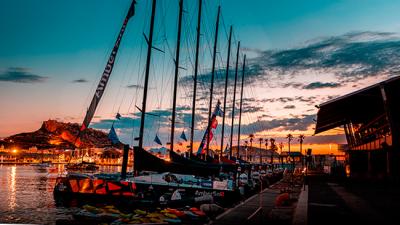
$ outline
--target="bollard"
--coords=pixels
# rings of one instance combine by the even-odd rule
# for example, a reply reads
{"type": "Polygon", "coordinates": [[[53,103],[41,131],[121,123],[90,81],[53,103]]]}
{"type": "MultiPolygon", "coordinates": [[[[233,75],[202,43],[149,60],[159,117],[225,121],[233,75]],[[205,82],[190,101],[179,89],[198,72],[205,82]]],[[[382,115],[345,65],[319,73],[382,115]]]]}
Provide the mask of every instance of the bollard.
{"type": "Polygon", "coordinates": [[[124,145],[123,154],[123,158],[121,172],[121,179],[125,179],[126,177],[127,166],[128,160],[129,145],[124,145]]]}

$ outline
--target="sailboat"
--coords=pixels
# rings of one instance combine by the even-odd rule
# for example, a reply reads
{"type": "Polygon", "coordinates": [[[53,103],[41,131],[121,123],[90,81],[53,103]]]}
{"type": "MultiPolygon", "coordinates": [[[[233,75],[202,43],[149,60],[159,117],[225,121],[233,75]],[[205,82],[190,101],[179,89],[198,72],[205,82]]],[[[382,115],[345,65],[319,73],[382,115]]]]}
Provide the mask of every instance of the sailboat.
{"type": "MultiPolygon", "coordinates": [[[[202,161],[196,161],[193,159],[186,159],[176,154],[173,150],[173,135],[171,138],[171,145],[170,156],[172,160],[168,162],[153,155],[143,149],[143,143],[144,123],[146,112],[146,106],[149,75],[153,36],[154,21],[156,8],[156,0],[153,0],[150,27],[150,33],[146,40],[148,45],[143,100],[141,111],[141,121],[139,133],[139,145],[134,147],[134,169],[136,176],[132,178],[126,178],[126,163],[123,167],[120,177],[106,177],[94,174],[70,174],[65,177],[57,177],[56,184],[54,190],[54,197],[72,199],[75,197],[85,197],[102,201],[110,200],[111,201],[115,200],[138,204],[160,204],[161,197],[172,190],[180,190],[182,198],[182,203],[187,205],[188,201],[193,203],[205,196],[212,197],[214,201],[224,203],[233,203],[239,199],[238,193],[235,189],[231,178],[226,176],[224,180],[213,180],[212,177],[219,176],[221,171],[232,172],[236,170],[235,166],[224,167],[220,164],[212,164],[202,161]],[[139,172],[143,172],[145,170],[152,171],[151,174],[139,176],[139,172]]],[[[133,1],[123,24],[111,55],[81,127],[80,133],[84,132],[88,127],[105,88],[112,71],[120,42],[126,26],[130,18],[133,17],[135,8],[135,1],[133,1]]],[[[175,79],[174,102],[176,99],[177,70],[179,66],[179,46],[177,50],[175,79]]],[[[179,0],[179,34],[181,24],[183,8],[183,0],[179,0]]],[[[125,155],[124,162],[127,158],[129,146],[124,149],[125,155]]],[[[173,116],[172,132],[174,128],[174,118],[173,116]]],[[[214,58],[213,69],[215,66],[215,56],[214,58]]],[[[199,0],[200,8],[202,0],[199,0]]],[[[220,10],[218,9],[218,19],[220,10]]],[[[178,44],[180,36],[178,35],[178,44]]]]}
{"type": "Polygon", "coordinates": [[[35,171],[39,173],[46,173],[50,171],[54,170],[55,167],[52,165],[51,161],[44,161],[44,153],[42,149],[41,151],[41,158],[40,163],[35,164],[31,164],[35,171]]]}

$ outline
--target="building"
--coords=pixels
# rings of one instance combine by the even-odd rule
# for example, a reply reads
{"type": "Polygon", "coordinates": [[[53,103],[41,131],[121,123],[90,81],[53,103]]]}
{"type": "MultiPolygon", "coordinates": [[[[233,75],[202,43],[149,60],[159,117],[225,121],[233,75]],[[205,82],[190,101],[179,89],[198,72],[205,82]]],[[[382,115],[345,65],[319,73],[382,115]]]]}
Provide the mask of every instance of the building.
{"type": "Polygon", "coordinates": [[[400,98],[400,77],[397,76],[387,80],[327,102],[318,106],[319,110],[317,115],[316,134],[338,127],[343,127],[348,144],[345,150],[346,156],[346,163],[351,176],[362,177],[392,177],[399,178],[400,172],[400,106],[399,102],[400,98]]]}

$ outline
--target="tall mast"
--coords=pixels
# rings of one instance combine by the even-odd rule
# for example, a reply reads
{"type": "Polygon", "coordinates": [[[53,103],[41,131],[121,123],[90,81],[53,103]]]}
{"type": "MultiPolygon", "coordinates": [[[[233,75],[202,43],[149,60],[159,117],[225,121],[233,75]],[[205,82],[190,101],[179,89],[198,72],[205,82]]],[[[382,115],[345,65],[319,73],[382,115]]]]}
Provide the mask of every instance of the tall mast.
{"type": "Polygon", "coordinates": [[[144,89],[142,107],[141,112],[142,110],[141,117],[141,121],[139,135],[139,148],[142,149],[143,147],[144,130],[144,126],[146,110],[147,95],[150,67],[152,47],[154,25],[156,6],[156,0],[152,0],[152,10],[150,26],[149,36],[148,40],[146,37],[146,39],[148,46],[147,56],[146,63],[146,67],[145,78],[144,89]]]}
{"type": "Polygon", "coordinates": [[[240,40],[238,43],[236,59],[235,74],[234,86],[233,99],[232,109],[231,126],[231,131],[230,142],[230,146],[229,157],[232,158],[233,137],[233,131],[234,121],[235,111],[236,93],[237,80],[238,72],[239,50],[240,52],[240,40]]]}
{"type": "Polygon", "coordinates": [[[230,28],[228,43],[227,61],[226,72],[225,83],[224,98],[223,113],[222,128],[221,141],[221,145],[220,158],[222,157],[224,141],[225,122],[226,108],[227,87],[228,82],[229,70],[230,55],[231,47],[232,26],[231,25],[230,28]]]}
{"type": "Polygon", "coordinates": [[[199,6],[197,26],[196,48],[195,58],[195,62],[194,81],[193,100],[192,103],[192,111],[191,130],[190,150],[190,152],[189,156],[191,157],[193,152],[194,131],[195,121],[195,117],[196,99],[197,79],[198,71],[199,51],[200,37],[201,17],[202,4],[202,0],[199,0],[199,6]]]}
{"type": "Polygon", "coordinates": [[[87,129],[95,113],[98,104],[104,92],[113,69],[115,61],[123,35],[129,20],[135,13],[135,5],[137,1],[133,0],[124,21],[112,51],[110,55],[103,73],[95,92],[90,105],[86,113],[84,120],[82,124],[77,138],[75,143],[83,131],[87,129]]]}
{"type": "Polygon", "coordinates": [[[213,90],[214,84],[215,68],[216,54],[218,37],[219,21],[220,13],[220,9],[221,7],[219,5],[218,9],[216,25],[215,38],[214,42],[213,55],[212,69],[211,80],[210,96],[209,107],[208,119],[208,123],[207,130],[208,128],[206,143],[207,141],[206,152],[207,157],[209,153],[209,146],[210,138],[209,140],[210,135],[211,125],[211,118],[212,104],[213,90]]]}
{"type": "Polygon", "coordinates": [[[176,108],[176,101],[177,89],[177,85],[179,70],[179,61],[180,51],[181,31],[182,16],[183,8],[183,0],[179,0],[179,13],[178,26],[177,45],[176,51],[175,68],[174,88],[173,99],[172,118],[170,141],[170,151],[172,152],[174,148],[174,132],[175,128],[176,108]]]}
{"type": "Polygon", "coordinates": [[[245,71],[246,55],[244,55],[243,64],[242,75],[241,92],[240,102],[239,119],[238,136],[237,158],[239,158],[240,141],[240,135],[241,125],[241,121],[242,107],[243,95],[244,79],[245,71]]]}

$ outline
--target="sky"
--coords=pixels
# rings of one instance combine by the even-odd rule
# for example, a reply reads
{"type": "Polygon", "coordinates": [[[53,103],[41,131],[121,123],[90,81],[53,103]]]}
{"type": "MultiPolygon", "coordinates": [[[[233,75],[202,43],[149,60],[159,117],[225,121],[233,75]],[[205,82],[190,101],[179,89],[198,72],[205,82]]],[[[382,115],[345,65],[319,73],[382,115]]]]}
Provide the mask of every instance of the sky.
{"type": "MultiPolygon", "coordinates": [[[[217,7],[221,5],[221,19],[217,50],[217,68],[213,104],[218,100],[223,101],[223,88],[226,67],[229,25],[233,25],[233,37],[228,84],[227,108],[225,112],[228,117],[225,129],[225,143],[229,140],[232,112],[237,42],[242,42],[238,66],[239,86],[243,55],[247,55],[247,68],[245,77],[241,141],[248,140],[248,135],[254,133],[257,139],[273,137],[287,145],[284,137],[289,133],[306,135],[305,148],[311,148],[324,153],[336,153],[337,144],[346,144],[342,129],[335,129],[312,137],[317,110],[316,105],[397,75],[400,53],[400,14],[400,2],[388,0],[315,0],[311,1],[227,0],[212,1],[204,0],[202,17],[200,53],[200,74],[197,95],[195,142],[200,140],[207,122],[212,51],[217,7]]],[[[122,23],[131,2],[127,0],[80,0],[62,1],[6,0],[0,2],[0,137],[37,130],[45,119],[54,119],[67,122],[82,122],[122,23]]],[[[148,34],[151,4],[150,0],[137,0],[136,13],[130,20],[123,38],[110,81],[90,127],[108,131],[118,111],[124,117],[114,125],[120,138],[124,143],[137,144],[132,138],[137,136],[140,114],[135,106],[141,106],[146,53],[146,44],[143,34],[148,34]]],[[[177,25],[178,0],[158,0],[154,36],[154,46],[165,52],[153,51],[150,78],[148,111],[158,116],[146,116],[145,145],[156,146],[153,140],[157,133],[164,145],[169,140],[177,25]]],[[[189,139],[193,85],[194,57],[197,11],[197,1],[185,0],[184,7],[181,53],[179,76],[176,140],[182,142],[178,137],[183,130],[189,139]]],[[[214,147],[220,143],[222,126],[218,126],[213,143],[214,147]]],[[[236,144],[238,117],[236,108],[234,124],[234,139],[236,144]]],[[[297,139],[291,149],[298,149],[297,139]]],[[[238,100],[239,87],[236,94],[238,100]]]]}

